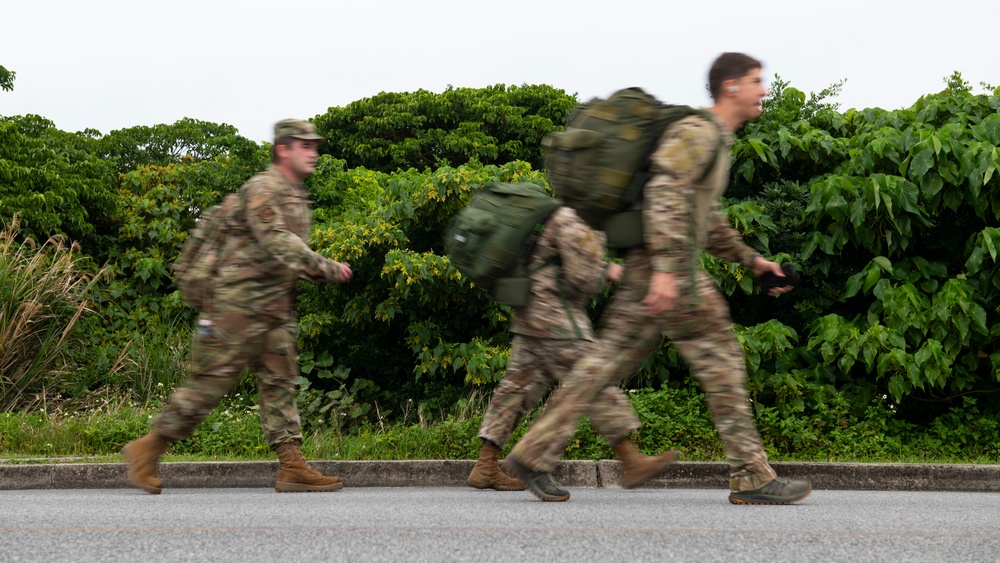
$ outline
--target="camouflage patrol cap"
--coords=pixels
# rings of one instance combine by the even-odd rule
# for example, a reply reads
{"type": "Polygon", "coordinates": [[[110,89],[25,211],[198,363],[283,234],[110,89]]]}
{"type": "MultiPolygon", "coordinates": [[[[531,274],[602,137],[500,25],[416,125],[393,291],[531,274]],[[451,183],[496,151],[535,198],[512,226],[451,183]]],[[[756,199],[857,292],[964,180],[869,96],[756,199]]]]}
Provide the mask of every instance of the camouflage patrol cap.
{"type": "Polygon", "coordinates": [[[308,121],[288,118],[275,123],[274,134],[275,141],[285,137],[291,137],[306,140],[325,140],[323,136],[316,133],[314,126],[308,121]]]}

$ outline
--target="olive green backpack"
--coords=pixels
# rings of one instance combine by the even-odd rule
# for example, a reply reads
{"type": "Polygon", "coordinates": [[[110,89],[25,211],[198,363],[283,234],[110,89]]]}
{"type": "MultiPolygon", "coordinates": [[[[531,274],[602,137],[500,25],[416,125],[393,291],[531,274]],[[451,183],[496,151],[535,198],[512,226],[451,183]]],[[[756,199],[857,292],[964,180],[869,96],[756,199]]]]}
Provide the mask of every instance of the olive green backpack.
{"type": "Polygon", "coordinates": [[[564,130],[547,135],[542,141],[549,181],[554,193],[594,229],[606,232],[610,249],[625,249],[643,245],[641,206],[643,188],[649,178],[649,159],[665,129],[671,124],[692,114],[705,115],[705,111],[682,105],[666,105],[637,87],[616,91],[607,99],[596,98],[574,110],[568,119],[564,130]]]}
{"type": "Polygon", "coordinates": [[[523,308],[530,296],[530,281],[527,265],[536,241],[549,217],[562,205],[561,201],[552,197],[540,186],[529,183],[489,183],[480,188],[473,196],[470,204],[456,215],[447,230],[444,243],[446,253],[454,267],[475,284],[490,292],[492,298],[501,304],[523,308]]]}
{"type": "Polygon", "coordinates": [[[199,311],[210,310],[210,302],[219,267],[225,258],[243,244],[244,237],[236,237],[230,242],[230,234],[247,232],[240,193],[230,193],[217,205],[209,209],[198,222],[184,245],[180,256],[172,267],[174,274],[174,281],[186,304],[199,311]]]}

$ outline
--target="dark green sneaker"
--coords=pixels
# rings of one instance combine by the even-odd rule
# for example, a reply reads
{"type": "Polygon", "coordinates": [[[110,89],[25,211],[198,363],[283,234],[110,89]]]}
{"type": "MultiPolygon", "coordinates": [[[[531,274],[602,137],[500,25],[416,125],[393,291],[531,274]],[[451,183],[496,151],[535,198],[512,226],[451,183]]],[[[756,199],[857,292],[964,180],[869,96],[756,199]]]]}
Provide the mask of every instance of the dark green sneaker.
{"type": "Polygon", "coordinates": [[[729,501],[734,504],[788,504],[801,500],[810,494],[812,487],[808,481],[776,478],[774,480],[755,490],[748,491],[730,492],[729,501]]]}
{"type": "Polygon", "coordinates": [[[515,457],[508,455],[504,462],[506,467],[526,484],[529,491],[542,501],[553,502],[562,502],[569,499],[570,493],[561,487],[561,485],[552,478],[551,473],[540,472],[531,470],[519,462],[515,457]]]}

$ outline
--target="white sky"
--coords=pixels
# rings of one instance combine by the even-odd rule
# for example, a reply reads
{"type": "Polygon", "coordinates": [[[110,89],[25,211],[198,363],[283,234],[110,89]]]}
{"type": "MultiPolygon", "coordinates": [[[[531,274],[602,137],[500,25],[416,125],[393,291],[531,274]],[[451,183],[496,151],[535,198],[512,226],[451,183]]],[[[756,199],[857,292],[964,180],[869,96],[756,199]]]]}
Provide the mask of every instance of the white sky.
{"type": "Polygon", "coordinates": [[[941,90],[946,76],[958,69],[978,93],[980,81],[1000,86],[999,2],[992,0],[824,0],[759,0],[755,2],[711,0],[505,0],[282,0],[168,0],[0,0],[0,65],[17,73],[13,92],[0,92],[0,115],[39,114],[69,132],[91,127],[104,133],[126,127],[174,122],[184,117],[237,126],[241,134],[255,141],[270,140],[274,121],[287,117],[309,118],[379,92],[441,91],[447,87],[480,87],[496,84],[549,84],[586,99],[629,86],[640,86],[665,101],[707,106],[707,66],[722,51],[743,51],[763,61],[765,78],[777,74],[804,92],[818,91],[843,78],[848,79],[837,101],[842,107],[897,109],[911,105],[919,96],[941,90]]]}

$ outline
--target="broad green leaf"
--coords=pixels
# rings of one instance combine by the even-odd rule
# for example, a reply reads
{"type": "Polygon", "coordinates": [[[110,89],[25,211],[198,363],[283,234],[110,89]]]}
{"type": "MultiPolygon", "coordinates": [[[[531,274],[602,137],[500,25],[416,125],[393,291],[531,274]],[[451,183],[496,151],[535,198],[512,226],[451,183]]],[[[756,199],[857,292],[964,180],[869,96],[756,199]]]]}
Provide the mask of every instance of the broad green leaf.
{"type": "Polygon", "coordinates": [[[761,243],[765,249],[769,247],[769,237],[766,231],[759,230],[755,232],[755,235],[761,243]]]}
{"type": "Polygon", "coordinates": [[[761,141],[757,139],[748,139],[747,142],[753,149],[760,159],[762,161],[767,162],[767,159],[765,151],[765,147],[761,141]]]}
{"type": "Polygon", "coordinates": [[[965,268],[967,272],[977,272],[980,270],[985,253],[982,247],[976,246],[978,247],[973,248],[965,263],[965,268]]]}
{"type": "Polygon", "coordinates": [[[892,395],[894,400],[899,404],[902,400],[903,396],[908,392],[908,385],[906,385],[904,379],[898,375],[893,375],[890,379],[888,385],[888,392],[892,395]]]}
{"type": "Polygon", "coordinates": [[[885,155],[884,154],[887,142],[886,138],[881,136],[874,139],[869,146],[873,151],[876,154],[881,157],[885,155]]]}
{"type": "Polygon", "coordinates": [[[855,296],[862,287],[862,278],[864,274],[863,272],[849,277],[845,285],[845,297],[849,298],[855,296]]]}
{"type": "Polygon", "coordinates": [[[911,158],[909,169],[909,177],[917,181],[933,167],[934,163],[934,152],[928,148],[920,151],[911,158]]]}
{"type": "Polygon", "coordinates": [[[867,207],[863,199],[858,199],[851,203],[850,208],[850,222],[856,227],[863,227],[867,225],[867,207]]]}
{"type": "Polygon", "coordinates": [[[975,305],[970,316],[975,323],[976,328],[982,333],[985,334],[988,332],[987,327],[986,311],[978,305],[975,305]]]}
{"type": "Polygon", "coordinates": [[[745,160],[736,170],[736,175],[741,176],[748,183],[752,182],[755,174],[755,167],[753,162],[749,160],[745,160]]]}
{"type": "Polygon", "coordinates": [[[873,262],[879,266],[883,270],[891,275],[893,273],[893,269],[892,264],[889,259],[883,256],[877,256],[873,258],[873,262]]]}
{"type": "Polygon", "coordinates": [[[875,283],[878,282],[881,276],[879,270],[876,268],[867,268],[867,273],[865,277],[865,281],[863,287],[864,291],[868,292],[875,283]]]}
{"type": "Polygon", "coordinates": [[[848,206],[846,199],[842,195],[838,194],[831,198],[827,203],[824,210],[832,216],[838,219],[844,217],[843,212],[848,206]]]}
{"type": "Polygon", "coordinates": [[[930,172],[920,179],[920,183],[921,193],[925,199],[929,200],[939,193],[944,185],[944,181],[941,176],[933,172],[930,172]]]}
{"type": "Polygon", "coordinates": [[[996,262],[997,254],[997,247],[994,239],[1000,239],[1000,229],[994,228],[987,228],[980,232],[979,238],[982,240],[982,245],[989,253],[992,259],[996,262]]]}

